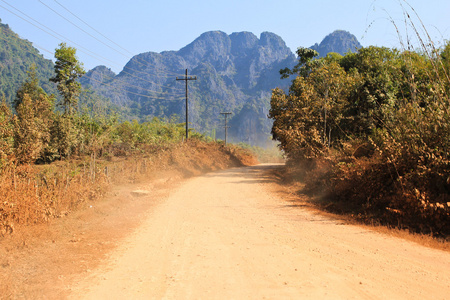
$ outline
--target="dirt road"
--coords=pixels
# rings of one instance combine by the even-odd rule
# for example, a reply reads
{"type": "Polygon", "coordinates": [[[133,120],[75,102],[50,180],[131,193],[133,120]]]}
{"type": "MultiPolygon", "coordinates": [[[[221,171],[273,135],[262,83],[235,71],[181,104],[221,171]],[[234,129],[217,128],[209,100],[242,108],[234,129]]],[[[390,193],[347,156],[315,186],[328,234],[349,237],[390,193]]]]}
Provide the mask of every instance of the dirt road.
{"type": "Polygon", "coordinates": [[[355,226],[347,225],[341,221],[328,219],[281,198],[268,189],[266,171],[274,166],[262,165],[255,167],[234,169],[212,173],[199,177],[190,179],[174,190],[168,198],[151,212],[145,222],[114,251],[103,265],[71,287],[73,299],[444,299],[450,297],[450,253],[432,249],[355,226]]]}

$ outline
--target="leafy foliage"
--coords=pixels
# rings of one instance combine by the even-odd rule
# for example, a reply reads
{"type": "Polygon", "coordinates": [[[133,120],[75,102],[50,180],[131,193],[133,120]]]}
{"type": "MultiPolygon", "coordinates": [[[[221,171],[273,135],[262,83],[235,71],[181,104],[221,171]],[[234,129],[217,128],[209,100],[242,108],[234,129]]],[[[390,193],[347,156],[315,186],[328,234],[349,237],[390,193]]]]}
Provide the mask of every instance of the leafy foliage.
{"type": "Polygon", "coordinates": [[[40,87],[36,67],[31,66],[27,77],[17,90],[13,105],[17,115],[12,114],[11,109],[4,97],[0,106],[0,207],[0,236],[14,231],[14,224],[26,224],[44,222],[51,218],[63,216],[73,209],[102,196],[110,182],[119,182],[124,179],[135,181],[140,177],[147,177],[156,170],[182,162],[184,168],[179,172],[185,174],[256,162],[251,154],[236,147],[225,147],[217,143],[208,143],[202,134],[191,132],[191,138],[183,144],[184,124],[177,122],[177,117],[170,120],[156,118],[143,122],[122,120],[112,104],[103,98],[88,90],[82,90],[76,80],[83,72],[75,56],[75,50],[62,44],[56,55],[58,61],[55,68],[56,75],[52,80],[56,82],[63,97],[64,113],[55,109],[55,95],[49,95],[40,87]],[[49,164],[57,159],[66,161],[49,164]],[[114,164],[118,160],[122,160],[122,164],[114,164]],[[210,149],[213,154],[210,158],[210,149]]]}
{"type": "Polygon", "coordinates": [[[14,104],[17,115],[14,119],[14,139],[15,157],[21,163],[26,163],[33,162],[44,156],[44,152],[52,152],[49,150],[50,144],[50,127],[52,123],[53,115],[53,104],[54,100],[53,96],[48,96],[39,85],[34,65],[29,72],[27,80],[22,85],[17,92],[14,104]]]}
{"type": "Polygon", "coordinates": [[[48,80],[53,74],[53,62],[44,58],[32,45],[29,41],[22,39],[6,25],[0,23],[0,89],[3,93],[8,104],[13,103],[17,90],[22,84],[27,77],[27,72],[34,64],[36,67],[36,74],[40,85],[46,93],[50,94],[56,92],[56,86],[48,80]]]}
{"type": "Polygon", "coordinates": [[[448,43],[444,48],[429,55],[380,47],[368,47],[341,57],[333,55],[311,61],[308,51],[299,51],[300,61],[295,70],[298,75],[293,81],[288,94],[279,89],[273,90],[269,117],[275,121],[272,130],[273,138],[277,140],[291,162],[324,159],[332,161],[335,166],[328,175],[327,183],[335,199],[340,199],[348,204],[352,201],[359,201],[360,207],[365,213],[375,213],[387,221],[394,219],[415,230],[432,232],[442,235],[450,234],[449,204],[450,200],[450,140],[449,47],[448,43]],[[376,186],[377,196],[368,190],[366,186],[376,186]],[[356,163],[357,159],[370,160],[367,164],[356,163]],[[427,230],[416,224],[427,224],[427,230]],[[344,167],[350,163],[354,168],[344,167]]]}
{"type": "Polygon", "coordinates": [[[7,165],[9,160],[13,153],[14,149],[14,128],[12,120],[13,116],[9,107],[6,102],[4,97],[0,106],[0,169],[7,165]]]}
{"type": "Polygon", "coordinates": [[[81,84],[76,80],[79,78],[85,73],[81,64],[76,57],[76,49],[72,47],[68,47],[65,43],[61,43],[59,49],[56,49],[55,56],[56,60],[55,65],[55,77],[50,78],[50,81],[56,83],[58,90],[63,97],[63,103],[65,114],[72,114],[77,107],[78,98],[81,91],[81,84]]]}

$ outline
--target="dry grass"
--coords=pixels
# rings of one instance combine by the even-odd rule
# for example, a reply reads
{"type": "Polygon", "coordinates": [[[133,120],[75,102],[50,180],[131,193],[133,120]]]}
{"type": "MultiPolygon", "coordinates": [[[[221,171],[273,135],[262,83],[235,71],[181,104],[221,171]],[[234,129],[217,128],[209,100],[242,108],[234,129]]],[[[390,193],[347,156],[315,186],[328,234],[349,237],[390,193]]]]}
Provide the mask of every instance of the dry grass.
{"type": "Polygon", "coordinates": [[[85,274],[94,268],[115,243],[133,230],[145,216],[172,187],[180,183],[184,178],[210,171],[251,164],[256,162],[250,153],[235,148],[194,140],[187,143],[158,148],[138,155],[123,157],[110,157],[106,160],[91,157],[77,158],[69,162],[58,162],[50,165],[38,166],[24,166],[5,170],[0,177],[1,191],[0,212],[2,219],[10,227],[2,226],[4,232],[14,232],[0,237],[0,299],[33,298],[42,298],[42,290],[48,290],[47,298],[54,299],[66,298],[67,281],[76,280],[75,274],[85,274]],[[130,190],[148,189],[152,192],[150,197],[130,197],[130,190]],[[46,265],[46,273],[35,274],[46,265]],[[7,201],[15,205],[4,206],[7,201]],[[53,213],[45,214],[48,210],[53,213]]]}
{"type": "Polygon", "coordinates": [[[137,155],[119,158],[97,159],[93,156],[75,159],[65,162],[60,162],[42,166],[24,165],[20,166],[12,165],[4,169],[0,175],[0,237],[14,232],[16,225],[24,225],[44,223],[53,218],[62,217],[103,197],[111,184],[135,183],[157,177],[164,170],[177,170],[186,177],[200,174],[209,171],[238,166],[257,164],[256,158],[249,152],[233,146],[225,146],[215,143],[208,143],[193,139],[187,143],[183,143],[162,147],[137,155]]]}
{"type": "Polygon", "coordinates": [[[45,168],[41,168],[30,165],[22,165],[20,166],[12,165],[2,171],[0,178],[0,186],[2,187],[0,191],[0,236],[8,233],[12,233],[16,224],[20,224],[25,225],[45,222],[52,218],[63,216],[76,209],[81,205],[89,201],[94,201],[104,194],[106,186],[106,181],[104,176],[97,170],[93,173],[88,174],[78,173],[71,168],[70,164],[65,163],[60,165],[55,165],[45,168]],[[92,180],[92,174],[96,174],[96,180],[92,180]]]}

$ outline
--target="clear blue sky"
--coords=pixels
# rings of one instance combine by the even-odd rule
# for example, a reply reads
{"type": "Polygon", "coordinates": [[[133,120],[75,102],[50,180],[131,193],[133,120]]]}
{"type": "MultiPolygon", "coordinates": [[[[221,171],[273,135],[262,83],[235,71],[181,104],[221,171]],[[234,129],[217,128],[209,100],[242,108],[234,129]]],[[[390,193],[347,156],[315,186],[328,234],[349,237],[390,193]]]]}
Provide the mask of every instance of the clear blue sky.
{"type": "MultiPolygon", "coordinates": [[[[326,35],[337,29],[347,30],[355,35],[364,46],[374,45],[392,47],[400,47],[395,28],[389,20],[393,20],[406,38],[403,10],[399,3],[407,4],[402,0],[318,0],[314,1],[294,0],[193,0],[189,1],[172,0],[0,0],[0,18],[22,37],[32,42],[46,58],[52,58],[54,50],[62,40],[78,49],[78,56],[87,70],[99,65],[105,65],[118,73],[133,55],[148,51],[159,52],[166,50],[178,50],[191,42],[205,31],[220,30],[228,34],[235,32],[246,31],[252,32],[258,36],[266,30],[275,33],[283,38],[287,45],[294,52],[298,46],[308,47],[321,41],[326,35]],[[45,32],[23,20],[23,18],[50,33],[45,32]],[[76,27],[67,20],[82,28],[85,32],[76,27]],[[35,20],[30,20],[22,12],[35,20]]],[[[441,44],[450,37],[450,0],[411,0],[407,1],[419,15],[435,43],[441,44]]],[[[420,25],[413,12],[408,8],[416,25],[420,25]]]]}

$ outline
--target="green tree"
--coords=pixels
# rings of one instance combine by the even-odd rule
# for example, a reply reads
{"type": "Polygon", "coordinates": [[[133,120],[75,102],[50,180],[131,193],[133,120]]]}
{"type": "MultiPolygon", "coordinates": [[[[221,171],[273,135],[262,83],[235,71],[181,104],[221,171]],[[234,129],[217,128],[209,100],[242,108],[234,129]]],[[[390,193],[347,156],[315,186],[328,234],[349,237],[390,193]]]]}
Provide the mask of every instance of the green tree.
{"type": "Polygon", "coordinates": [[[310,84],[308,84],[304,77],[298,76],[293,82],[289,94],[278,88],[273,90],[271,100],[271,108],[268,116],[274,120],[272,130],[273,139],[279,141],[281,148],[286,154],[289,159],[308,158],[319,156],[323,153],[324,146],[320,128],[320,113],[321,109],[314,97],[314,92],[310,84]]]}
{"type": "Polygon", "coordinates": [[[313,89],[313,96],[318,106],[323,108],[320,117],[323,125],[322,129],[323,133],[323,141],[326,146],[330,147],[334,137],[339,138],[347,134],[344,129],[341,123],[345,117],[345,108],[349,100],[349,96],[355,85],[355,78],[347,74],[343,68],[338,65],[332,57],[326,58],[314,68],[312,74],[306,79],[313,89]]]}
{"type": "Polygon", "coordinates": [[[272,94],[269,117],[274,119],[272,131],[273,138],[280,141],[282,147],[289,157],[304,158],[316,157],[324,154],[327,147],[331,146],[334,141],[346,136],[341,127],[344,114],[349,95],[355,84],[355,78],[349,75],[345,71],[337,62],[340,58],[336,56],[330,56],[315,61],[309,68],[309,74],[305,76],[299,75],[293,82],[287,95],[281,89],[275,89],[272,94]]]}
{"type": "Polygon", "coordinates": [[[56,149],[57,155],[60,159],[70,156],[73,152],[79,140],[78,135],[80,131],[76,123],[74,116],[57,112],[55,115],[54,121],[50,129],[51,135],[51,145],[56,149]]]}
{"type": "Polygon", "coordinates": [[[288,78],[291,75],[297,74],[303,76],[307,76],[311,69],[311,64],[314,58],[315,57],[319,56],[319,54],[316,50],[308,49],[310,48],[299,47],[296,52],[298,56],[298,64],[294,66],[292,70],[288,68],[283,69],[279,71],[282,79],[288,78]]]}
{"type": "Polygon", "coordinates": [[[57,84],[57,88],[63,98],[64,113],[71,115],[77,108],[78,98],[81,91],[81,84],[76,80],[85,74],[81,61],[80,63],[76,56],[76,49],[72,47],[68,47],[65,43],[61,43],[55,53],[56,62],[55,63],[55,76],[49,80],[57,84]]]}
{"type": "Polygon", "coordinates": [[[50,127],[53,121],[53,115],[52,108],[54,99],[44,94],[40,94],[37,102],[36,99],[32,99],[29,94],[24,94],[24,95],[16,109],[17,115],[14,119],[15,134],[14,135],[14,145],[16,157],[20,163],[29,163],[34,162],[39,159],[46,160],[48,154],[52,153],[50,145],[50,127]]]}
{"type": "Polygon", "coordinates": [[[39,80],[37,76],[37,71],[36,66],[34,63],[27,72],[27,77],[16,92],[16,96],[14,100],[13,105],[14,109],[16,110],[23,100],[26,93],[30,98],[35,100],[39,99],[39,95],[45,93],[42,88],[40,88],[39,84],[39,80]]]}
{"type": "Polygon", "coordinates": [[[53,121],[54,95],[48,96],[38,84],[38,79],[36,73],[36,67],[32,66],[28,72],[28,77],[18,90],[14,102],[14,106],[17,114],[14,118],[14,146],[16,157],[20,163],[26,163],[33,162],[39,159],[47,160],[46,157],[52,153],[50,142],[50,128],[53,121]]]}
{"type": "Polygon", "coordinates": [[[372,47],[358,49],[358,53],[349,53],[340,60],[340,65],[349,73],[356,77],[361,77],[359,83],[352,91],[347,108],[348,117],[353,120],[348,126],[348,130],[352,132],[357,132],[361,135],[368,135],[377,128],[383,128],[387,119],[392,119],[398,97],[400,97],[402,79],[400,54],[398,50],[381,47],[372,47]]]}

